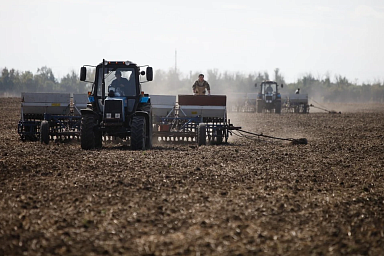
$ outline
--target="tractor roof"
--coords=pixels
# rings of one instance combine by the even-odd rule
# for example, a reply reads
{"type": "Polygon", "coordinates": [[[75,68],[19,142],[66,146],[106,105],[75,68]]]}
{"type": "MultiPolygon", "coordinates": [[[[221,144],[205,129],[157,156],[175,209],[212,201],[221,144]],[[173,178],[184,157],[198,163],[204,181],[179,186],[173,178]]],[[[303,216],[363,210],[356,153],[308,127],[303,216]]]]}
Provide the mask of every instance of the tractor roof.
{"type": "Polygon", "coordinates": [[[268,80],[265,80],[261,83],[264,84],[277,84],[277,82],[268,80]]]}
{"type": "MultiPolygon", "coordinates": [[[[137,65],[136,63],[129,61],[109,61],[105,60],[104,63],[104,65],[128,65],[126,66],[131,65],[137,65]]],[[[99,65],[100,65],[103,63],[101,62],[99,65]]]]}

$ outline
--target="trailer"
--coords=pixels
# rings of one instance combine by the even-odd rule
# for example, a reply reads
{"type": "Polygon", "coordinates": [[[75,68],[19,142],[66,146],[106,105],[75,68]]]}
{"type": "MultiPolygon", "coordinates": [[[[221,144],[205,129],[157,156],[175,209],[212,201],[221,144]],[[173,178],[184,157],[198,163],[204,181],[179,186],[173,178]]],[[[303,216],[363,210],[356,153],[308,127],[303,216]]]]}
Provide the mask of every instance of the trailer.
{"type": "Polygon", "coordinates": [[[283,108],[284,108],[286,112],[297,113],[309,113],[309,110],[310,106],[308,103],[308,94],[291,94],[287,96],[284,103],[283,104],[283,108]]]}
{"type": "Polygon", "coordinates": [[[227,142],[232,130],[240,129],[242,127],[234,127],[227,118],[226,99],[226,95],[213,95],[209,96],[201,95],[178,95],[178,100],[176,103],[176,96],[169,95],[161,97],[152,94],[151,99],[154,125],[153,134],[153,142],[160,142],[187,143],[197,143],[199,146],[209,144],[221,144],[227,142]]]}
{"type": "Polygon", "coordinates": [[[31,141],[40,141],[46,144],[48,144],[50,140],[59,139],[63,139],[78,138],[80,134],[80,130],[81,116],[79,115],[77,110],[79,106],[85,104],[86,94],[81,95],[79,94],[72,95],[69,93],[27,93],[23,92],[21,95],[21,116],[18,125],[18,133],[22,141],[30,140],[31,141]]]}

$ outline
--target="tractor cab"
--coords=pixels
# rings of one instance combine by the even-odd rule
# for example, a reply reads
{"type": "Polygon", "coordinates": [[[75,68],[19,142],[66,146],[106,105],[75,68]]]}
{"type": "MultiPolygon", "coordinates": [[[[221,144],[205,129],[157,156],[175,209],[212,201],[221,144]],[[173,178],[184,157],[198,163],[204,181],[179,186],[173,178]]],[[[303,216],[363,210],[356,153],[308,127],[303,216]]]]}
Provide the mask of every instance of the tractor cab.
{"type": "MultiPolygon", "coordinates": [[[[118,99],[126,101],[127,114],[132,114],[137,107],[140,100],[143,96],[141,92],[141,76],[146,75],[146,81],[152,81],[153,77],[153,72],[151,67],[146,66],[146,71],[140,69],[143,68],[138,66],[134,63],[129,61],[104,61],[97,66],[96,67],[96,73],[93,85],[92,90],[89,94],[89,99],[95,111],[101,113],[105,111],[105,101],[118,99]]],[[[84,81],[86,80],[87,66],[83,66],[81,69],[80,80],[84,81]]]]}

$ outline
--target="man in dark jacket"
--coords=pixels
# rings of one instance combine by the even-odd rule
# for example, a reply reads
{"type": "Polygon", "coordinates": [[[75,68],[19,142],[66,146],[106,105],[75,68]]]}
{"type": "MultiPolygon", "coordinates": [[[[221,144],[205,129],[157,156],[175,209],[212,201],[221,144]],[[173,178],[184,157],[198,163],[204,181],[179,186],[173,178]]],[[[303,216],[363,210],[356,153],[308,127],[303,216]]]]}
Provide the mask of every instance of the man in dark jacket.
{"type": "Polygon", "coordinates": [[[206,93],[206,91],[208,91],[208,95],[210,95],[210,86],[207,81],[204,80],[204,75],[202,74],[200,74],[198,78],[192,86],[194,95],[205,95],[206,93]]]}
{"type": "MultiPolygon", "coordinates": [[[[116,69],[115,74],[116,79],[112,81],[110,87],[114,88],[114,95],[119,96],[126,96],[129,84],[129,83],[128,79],[122,77],[121,72],[122,71],[117,70],[116,69]]],[[[110,89],[107,90],[110,91],[110,89]]]]}

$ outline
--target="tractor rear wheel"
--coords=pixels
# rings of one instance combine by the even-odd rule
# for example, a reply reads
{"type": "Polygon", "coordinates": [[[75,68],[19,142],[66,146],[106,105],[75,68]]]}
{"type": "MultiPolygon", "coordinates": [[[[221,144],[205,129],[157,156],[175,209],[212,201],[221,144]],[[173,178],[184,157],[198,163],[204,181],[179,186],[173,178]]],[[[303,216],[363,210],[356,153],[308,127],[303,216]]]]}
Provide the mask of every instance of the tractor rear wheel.
{"type": "Polygon", "coordinates": [[[134,116],[132,120],[131,131],[131,149],[134,150],[145,150],[146,148],[146,120],[144,116],[134,116]]]}
{"type": "Polygon", "coordinates": [[[198,142],[198,146],[205,145],[206,145],[206,124],[200,123],[198,127],[198,135],[197,140],[198,142]]]}
{"type": "Polygon", "coordinates": [[[49,122],[45,120],[44,119],[41,123],[40,130],[40,139],[41,143],[49,144],[49,122]]]}
{"type": "Polygon", "coordinates": [[[83,115],[81,121],[81,148],[87,150],[95,148],[95,135],[94,128],[95,124],[93,115],[83,115]]]}
{"type": "Polygon", "coordinates": [[[276,103],[275,106],[275,113],[280,114],[281,114],[281,103],[279,102],[280,103],[276,103]]]}

